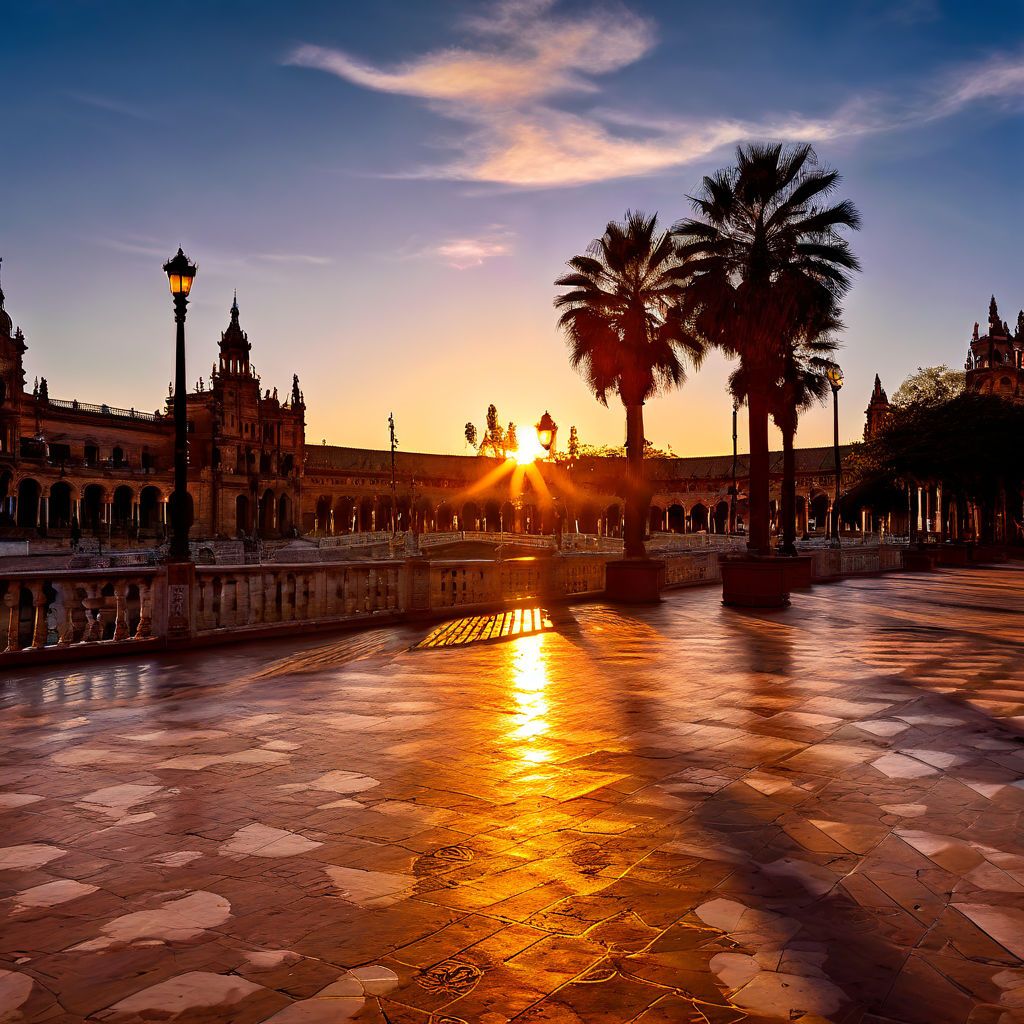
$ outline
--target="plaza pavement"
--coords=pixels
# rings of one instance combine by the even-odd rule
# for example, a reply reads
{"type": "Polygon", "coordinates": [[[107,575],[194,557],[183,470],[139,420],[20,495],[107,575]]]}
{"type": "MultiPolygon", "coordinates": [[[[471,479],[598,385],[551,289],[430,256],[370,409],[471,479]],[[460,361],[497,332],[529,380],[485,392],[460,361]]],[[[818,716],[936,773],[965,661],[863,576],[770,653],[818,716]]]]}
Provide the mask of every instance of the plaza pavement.
{"type": "Polygon", "coordinates": [[[500,641],[414,649],[433,629],[429,625],[20,673],[0,686],[0,1021],[188,1021],[329,1024],[350,1019],[395,1024],[646,1024],[804,1021],[870,1024],[1009,1024],[1024,1020],[1024,667],[1024,568],[1011,566],[850,581],[798,594],[785,613],[749,614],[723,609],[714,586],[674,593],[659,607],[627,610],[598,603],[550,610],[551,629],[500,641]]]}

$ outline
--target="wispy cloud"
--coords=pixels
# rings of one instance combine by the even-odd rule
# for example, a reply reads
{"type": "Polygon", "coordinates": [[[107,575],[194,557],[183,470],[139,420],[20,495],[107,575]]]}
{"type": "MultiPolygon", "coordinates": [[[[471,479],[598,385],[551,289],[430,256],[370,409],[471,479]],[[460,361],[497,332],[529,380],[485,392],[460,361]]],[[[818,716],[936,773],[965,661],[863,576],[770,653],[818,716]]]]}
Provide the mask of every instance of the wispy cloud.
{"type": "Polygon", "coordinates": [[[423,246],[412,243],[401,254],[403,258],[423,258],[439,261],[452,268],[462,270],[480,266],[490,259],[510,253],[513,249],[514,233],[501,225],[494,225],[479,234],[470,236],[451,237],[430,245],[423,246]]]}
{"type": "MultiPolygon", "coordinates": [[[[235,273],[257,268],[262,264],[270,263],[283,265],[316,266],[330,265],[333,261],[330,257],[299,252],[231,253],[218,248],[211,248],[198,252],[190,251],[190,255],[201,259],[204,269],[235,273]]],[[[115,251],[151,259],[167,260],[172,256],[177,246],[177,240],[172,239],[173,244],[162,244],[157,240],[140,236],[114,237],[99,236],[94,239],[98,244],[115,251]]]]}
{"type": "Polygon", "coordinates": [[[149,111],[141,107],[116,99],[94,94],[75,92],[68,92],[68,97],[81,104],[93,107],[104,111],[139,120],[156,121],[155,116],[149,111]]]}
{"type": "MultiPolygon", "coordinates": [[[[475,45],[434,51],[391,68],[376,67],[337,50],[305,45],[288,54],[287,63],[326,71],[361,87],[425,99],[433,110],[465,126],[453,158],[442,164],[412,169],[402,176],[484,182],[516,187],[560,187],[656,173],[703,159],[719,150],[750,138],[782,138],[814,142],[848,139],[946,118],[980,101],[1006,101],[1024,97],[1024,54],[995,56],[974,65],[952,70],[935,82],[923,84],[915,95],[856,97],[827,116],[809,116],[798,112],[770,114],[750,121],[723,116],[685,119],[638,117],[629,112],[596,107],[582,111],[557,105],[560,95],[598,96],[600,77],[637,63],[656,45],[653,24],[619,5],[589,8],[585,13],[559,14],[554,0],[508,0],[462,23],[475,45]]],[[[905,16],[926,17],[929,3],[908,1],[905,16]]]]}
{"type": "Polygon", "coordinates": [[[302,253],[260,253],[254,255],[253,259],[282,264],[294,264],[310,266],[319,266],[331,264],[332,260],[328,257],[302,253]]]}
{"type": "Polygon", "coordinates": [[[476,48],[451,48],[431,53],[389,69],[377,68],[338,50],[311,45],[299,46],[288,55],[286,63],[325,71],[367,88],[478,109],[514,107],[565,92],[596,92],[599,88],[592,78],[636,63],[654,44],[653,28],[650,23],[624,8],[615,7],[571,18],[553,14],[554,0],[505,0],[485,15],[476,15],[464,22],[467,30],[483,44],[476,48]]]}

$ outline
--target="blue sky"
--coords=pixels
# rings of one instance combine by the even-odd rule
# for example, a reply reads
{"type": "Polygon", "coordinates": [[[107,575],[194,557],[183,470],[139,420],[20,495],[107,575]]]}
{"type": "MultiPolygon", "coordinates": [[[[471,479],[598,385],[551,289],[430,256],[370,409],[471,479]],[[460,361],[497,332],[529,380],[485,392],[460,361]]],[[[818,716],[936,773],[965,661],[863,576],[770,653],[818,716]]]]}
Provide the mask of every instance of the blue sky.
{"type": "MultiPolygon", "coordinates": [[[[619,443],[624,430],[621,409],[599,407],[568,367],[550,301],[563,264],[628,208],[656,211],[667,224],[688,213],[685,196],[748,137],[810,142],[844,177],[842,192],[861,208],[864,227],[852,240],[865,266],[846,304],[841,413],[843,438],[857,438],[875,371],[891,391],[917,365],[962,363],[973,321],[984,320],[991,291],[1011,324],[1024,301],[1021,252],[1024,235],[1024,6],[1016,2],[697,3],[457,2],[296,3],[214,2],[184,6],[67,1],[4,3],[0,66],[4,96],[0,242],[7,307],[28,336],[28,376],[47,375],[52,396],[147,407],[162,402],[171,375],[173,324],[160,264],[180,244],[201,266],[188,319],[190,375],[209,372],[235,287],[263,383],[286,390],[293,371],[303,379],[310,441],[382,446],[393,407],[404,449],[462,451],[462,426],[495,402],[504,418],[530,424],[547,407],[566,431],[575,422],[584,441],[619,443]]],[[[647,406],[647,437],[684,455],[725,451],[731,441],[726,362],[716,355],[682,389],[647,406]]],[[[824,408],[803,417],[801,444],[828,443],[832,416],[824,408]]]]}

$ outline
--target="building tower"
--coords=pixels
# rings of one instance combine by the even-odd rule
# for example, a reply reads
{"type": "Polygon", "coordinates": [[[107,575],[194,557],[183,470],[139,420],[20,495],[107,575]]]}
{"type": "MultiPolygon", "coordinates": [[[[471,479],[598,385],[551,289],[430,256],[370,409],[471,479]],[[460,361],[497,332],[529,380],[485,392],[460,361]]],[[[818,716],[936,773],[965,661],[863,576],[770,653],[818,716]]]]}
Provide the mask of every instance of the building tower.
{"type": "Polygon", "coordinates": [[[230,311],[230,321],[226,330],[221,334],[220,349],[220,375],[251,377],[249,358],[251,345],[248,341],[246,332],[241,329],[239,319],[239,310],[236,292],[230,311]]]}
{"type": "Polygon", "coordinates": [[[994,295],[990,302],[987,334],[979,336],[979,324],[975,322],[965,365],[967,390],[977,393],[995,395],[1017,401],[1024,401],[1024,371],[1022,367],[1022,350],[1024,346],[1024,316],[1018,315],[1018,328],[1016,334],[1011,334],[1008,324],[1001,320],[994,295]]]}
{"type": "Polygon", "coordinates": [[[869,440],[881,433],[891,418],[891,407],[885,391],[882,386],[879,375],[876,374],[873,391],[866,412],[866,420],[864,432],[865,440],[869,440]]]}
{"type": "Polygon", "coordinates": [[[12,319],[4,307],[5,297],[0,286],[0,455],[11,457],[17,456],[20,431],[20,418],[25,380],[23,366],[23,357],[27,348],[21,328],[14,329],[12,319]]]}

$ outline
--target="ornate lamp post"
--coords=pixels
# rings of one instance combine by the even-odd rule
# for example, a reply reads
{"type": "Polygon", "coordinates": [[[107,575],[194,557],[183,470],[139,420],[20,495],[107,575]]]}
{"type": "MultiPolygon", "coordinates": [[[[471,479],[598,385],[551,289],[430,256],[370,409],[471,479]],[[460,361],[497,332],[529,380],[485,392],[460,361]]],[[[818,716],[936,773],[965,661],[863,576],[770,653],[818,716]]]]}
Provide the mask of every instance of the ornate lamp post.
{"type": "Polygon", "coordinates": [[[558,428],[556,423],[547,410],[543,415],[535,426],[537,431],[538,441],[546,453],[550,454],[554,444],[558,428]]]}
{"type": "Polygon", "coordinates": [[[170,501],[171,531],[169,558],[171,562],[190,562],[190,553],[188,536],[193,518],[188,498],[187,479],[187,423],[184,327],[189,294],[197,269],[187,258],[179,246],[177,254],[163,266],[173,299],[176,328],[175,386],[173,406],[175,430],[174,463],[174,490],[170,501]]]}
{"type": "Polygon", "coordinates": [[[732,483],[730,493],[729,528],[729,534],[736,534],[737,475],[737,421],[739,402],[734,397],[732,409],[732,434],[733,448],[732,471],[732,483]]]}
{"type": "Polygon", "coordinates": [[[844,381],[843,373],[838,365],[833,365],[827,370],[826,375],[833,393],[834,418],[834,456],[835,478],[835,495],[833,505],[832,538],[837,547],[840,543],[840,505],[841,483],[841,464],[839,442],[838,395],[844,381]]]}
{"type": "MultiPolygon", "coordinates": [[[[558,428],[547,409],[535,426],[539,443],[549,456],[553,447],[558,428]]],[[[557,547],[561,548],[561,515],[557,496],[552,494],[552,511],[555,521],[553,528],[556,538],[557,547]]]]}

